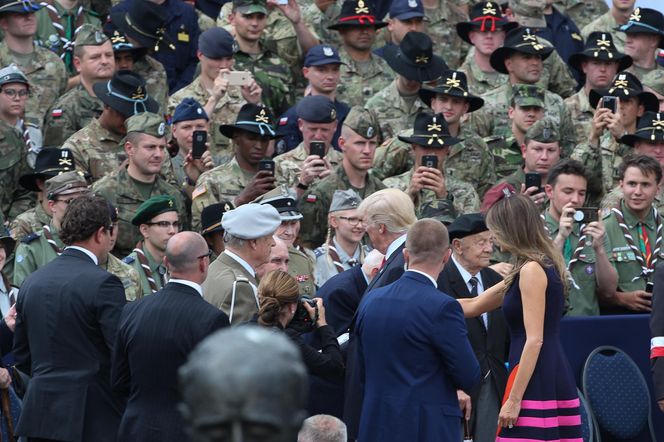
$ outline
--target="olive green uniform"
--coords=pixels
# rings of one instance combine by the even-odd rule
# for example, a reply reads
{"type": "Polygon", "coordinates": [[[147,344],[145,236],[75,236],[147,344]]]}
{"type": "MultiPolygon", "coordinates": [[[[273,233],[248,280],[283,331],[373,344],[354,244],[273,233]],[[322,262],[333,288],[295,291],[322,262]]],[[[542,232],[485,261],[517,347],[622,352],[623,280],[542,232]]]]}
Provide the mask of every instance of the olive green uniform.
{"type": "Polygon", "coordinates": [[[46,213],[40,202],[36,202],[38,203],[31,209],[20,214],[11,222],[10,227],[11,236],[18,241],[20,241],[27,236],[41,229],[45,225],[51,224],[51,216],[46,213]]]}
{"type": "Polygon", "coordinates": [[[417,95],[410,97],[404,97],[399,93],[395,79],[386,87],[368,100],[365,107],[374,112],[379,119],[381,135],[378,140],[384,140],[395,136],[404,129],[412,128],[416,115],[429,109],[421,100],[417,95]]]}
{"type": "MultiPolygon", "coordinates": [[[[141,264],[138,255],[136,251],[132,251],[128,256],[122,259],[123,263],[132,267],[139,277],[140,297],[151,295],[153,293],[151,288],[147,273],[141,264]]],[[[159,261],[154,258],[147,249],[143,248],[143,252],[147,260],[149,268],[157,290],[161,290],[164,286],[166,282],[166,267],[159,261]]]]}
{"type": "MultiPolygon", "coordinates": [[[[15,252],[14,269],[14,277],[13,282],[18,288],[28,276],[57,257],[58,255],[53,246],[49,243],[42,229],[37,232],[26,236],[17,247],[15,252]]],[[[51,223],[49,226],[51,234],[56,246],[63,250],[65,246],[60,239],[57,230],[51,223]]]]}
{"type": "Polygon", "coordinates": [[[298,283],[300,295],[314,297],[316,292],[314,274],[314,265],[315,259],[312,252],[305,249],[305,251],[297,249],[293,247],[289,247],[289,256],[288,273],[296,279],[298,283]]]}

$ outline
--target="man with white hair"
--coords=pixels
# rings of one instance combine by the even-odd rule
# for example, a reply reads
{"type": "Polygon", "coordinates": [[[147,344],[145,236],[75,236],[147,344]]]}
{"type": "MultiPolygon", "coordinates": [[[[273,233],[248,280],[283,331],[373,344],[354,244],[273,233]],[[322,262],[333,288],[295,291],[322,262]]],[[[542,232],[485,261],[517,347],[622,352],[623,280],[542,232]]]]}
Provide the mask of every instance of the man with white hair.
{"type": "Polygon", "coordinates": [[[209,302],[224,311],[229,317],[231,324],[235,325],[250,320],[258,310],[256,268],[268,262],[271,248],[275,245],[273,235],[282,222],[276,209],[272,206],[249,203],[227,212],[223,215],[222,226],[225,232],[224,236],[225,250],[210,266],[209,275],[203,284],[203,297],[209,302]]]}
{"type": "Polygon", "coordinates": [[[328,415],[313,415],[305,420],[299,433],[297,442],[347,442],[347,434],[346,425],[336,417],[328,415]]]}

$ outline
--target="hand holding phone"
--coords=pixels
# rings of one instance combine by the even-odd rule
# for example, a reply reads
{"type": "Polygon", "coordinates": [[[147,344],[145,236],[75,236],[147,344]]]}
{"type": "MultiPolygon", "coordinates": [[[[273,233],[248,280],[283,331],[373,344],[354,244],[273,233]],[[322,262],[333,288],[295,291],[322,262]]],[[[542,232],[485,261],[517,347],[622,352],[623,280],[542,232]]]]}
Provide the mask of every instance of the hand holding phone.
{"type": "Polygon", "coordinates": [[[325,143],[320,141],[312,141],[309,146],[309,150],[310,150],[309,154],[312,155],[316,155],[320,157],[321,159],[325,157],[325,143]]]}
{"type": "Polygon", "coordinates": [[[273,177],[275,174],[275,163],[273,160],[265,159],[259,161],[258,170],[261,171],[268,171],[273,177]]]}
{"type": "Polygon", "coordinates": [[[247,71],[231,71],[225,74],[225,76],[227,78],[229,86],[247,86],[251,81],[252,77],[251,72],[247,71]]]}
{"type": "Polygon", "coordinates": [[[207,131],[197,130],[193,132],[192,155],[192,159],[200,159],[205,151],[207,150],[206,141],[207,143],[207,131]]]}
{"type": "Polygon", "coordinates": [[[438,167],[438,157],[435,155],[424,155],[422,158],[422,166],[437,169],[438,167]]]}
{"type": "Polygon", "coordinates": [[[541,185],[541,175],[536,172],[530,172],[525,174],[525,186],[526,190],[532,187],[537,187],[535,194],[543,192],[541,185]]]}

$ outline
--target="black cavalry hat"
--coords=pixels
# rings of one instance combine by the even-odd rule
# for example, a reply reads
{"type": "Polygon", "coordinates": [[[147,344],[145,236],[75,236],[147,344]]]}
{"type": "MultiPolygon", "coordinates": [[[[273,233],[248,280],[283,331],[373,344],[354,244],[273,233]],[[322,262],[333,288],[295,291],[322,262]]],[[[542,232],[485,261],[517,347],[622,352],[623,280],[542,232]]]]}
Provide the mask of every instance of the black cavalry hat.
{"type": "Polygon", "coordinates": [[[639,118],[637,129],[634,134],[625,134],[619,141],[630,146],[634,146],[635,142],[639,140],[658,142],[664,142],[664,113],[646,112],[639,118]]]}
{"type": "Polygon", "coordinates": [[[19,184],[26,189],[37,192],[41,190],[37,185],[37,178],[44,181],[61,173],[75,170],[75,161],[72,152],[66,148],[62,149],[56,148],[43,148],[37,155],[33,172],[20,176],[19,180],[19,184]]]}
{"type": "Polygon", "coordinates": [[[478,96],[473,95],[468,91],[467,78],[463,71],[446,70],[442,75],[440,79],[436,81],[436,86],[423,86],[418,92],[420,99],[431,108],[431,100],[437,95],[446,95],[463,98],[468,101],[469,105],[468,113],[480,109],[484,104],[484,100],[478,96]]]}
{"type": "Polygon", "coordinates": [[[550,56],[554,49],[552,45],[548,41],[537,36],[532,28],[525,28],[521,27],[512,30],[507,34],[504,43],[502,47],[496,49],[490,56],[490,65],[497,71],[504,74],[508,73],[504,63],[506,58],[516,52],[533,55],[540,55],[544,60],[550,56]]]}
{"type": "Polygon", "coordinates": [[[398,136],[399,140],[411,144],[415,144],[430,148],[445,148],[463,141],[450,135],[449,130],[442,113],[434,114],[426,112],[422,112],[417,115],[414,124],[412,136],[398,136]]]}
{"type": "Polygon", "coordinates": [[[641,8],[637,7],[631,14],[627,23],[616,28],[618,31],[626,33],[641,33],[659,35],[660,39],[659,47],[664,49],[664,15],[660,12],[656,10],[648,8],[641,8]]]}
{"type": "Polygon", "coordinates": [[[136,40],[141,46],[152,49],[156,52],[162,49],[164,44],[168,45],[172,49],[176,49],[168,39],[165,28],[168,17],[166,11],[148,0],[135,0],[130,3],[128,11],[118,11],[111,13],[111,23],[123,33],[134,40],[136,40]]]}
{"type": "Polygon", "coordinates": [[[105,104],[127,117],[143,112],[159,113],[159,105],[153,98],[148,95],[145,81],[140,75],[128,70],[120,70],[114,74],[110,80],[96,83],[92,86],[96,96],[105,104]]]}
{"type": "Polygon", "coordinates": [[[618,51],[614,44],[613,39],[611,34],[607,32],[591,32],[586,41],[585,46],[582,52],[572,54],[569,58],[568,62],[571,67],[582,73],[581,63],[587,59],[591,59],[619,63],[618,71],[623,71],[632,65],[633,61],[631,57],[618,51]]]}
{"type": "Polygon", "coordinates": [[[439,78],[443,71],[447,70],[448,68],[444,60],[440,57],[433,54],[433,46],[431,38],[426,34],[421,32],[411,31],[406,34],[399,45],[390,45],[385,48],[384,53],[384,57],[388,64],[395,72],[409,80],[423,82],[427,82],[439,78]]]}
{"type": "Polygon", "coordinates": [[[485,32],[487,31],[494,32],[501,29],[506,32],[518,27],[518,23],[509,21],[501,14],[501,7],[499,3],[489,1],[485,2],[476,3],[472,8],[469,15],[469,21],[465,22],[460,22],[456,24],[457,33],[461,39],[472,45],[469,36],[469,31],[474,30],[485,32]]]}
{"type": "Polygon", "coordinates": [[[333,30],[339,30],[345,28],[362,26],[371,27],[378,29],[385,27],[387,23],[377,20],[375,16],[375,10],[371,0],[345,0],[341,7],[341,11],[336,22],[326,28],[333,30]]]}
{"type": "Polygon", "coordinates": [[[238,129],[257,134],[263,137],[267,137],[271,139],[276,138],[275,125],[273,117],[267,108],[261,105],[248,103],[243,105],[237,115],[235,124],[231,124],[220,125],[219,129],[222,134],[231,139],[235,130],[238,129]]]}
{"type": "Polygon", "coordinates": [[[602,96],[614,96],[622,99],[627,98],[637,97],[642,105],[643,104],[646,111],[657,112],[659,108],[659,102],[656,96],[649,92],[644,92],[642,84],[636,76],[629,72],[619,72],[614,78],[608,89],[600,90],[591,90],[589,94],[589,102],[593,108],[596,108],[602,96]]]}

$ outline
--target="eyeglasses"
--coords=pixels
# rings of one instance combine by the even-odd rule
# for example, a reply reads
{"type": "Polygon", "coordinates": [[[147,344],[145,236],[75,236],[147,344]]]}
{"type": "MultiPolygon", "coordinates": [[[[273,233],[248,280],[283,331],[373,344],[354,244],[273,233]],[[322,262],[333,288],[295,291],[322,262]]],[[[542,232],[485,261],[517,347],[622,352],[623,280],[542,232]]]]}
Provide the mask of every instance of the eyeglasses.
{"type": "Polygon", "coordinates": [[[71,198],[67,199],[58,199],[54,200],[57,202],[62,202],[66,205],[70,204],[75,198],[71,198]]]}
{"type": "Polygon", "coordinates": [[[180,222],[178,221],[173,222],[163,221],[159,221],[155,222],[150,222],[144,223],[150,226],[158,226],[158,227],[166,229],[172,226],[175,230],[179,230],[180,228],[180,222]]]}
{"type": "Polygon", "coordinates": [[[2,89],[2,92],[7,96],[11,98],[15,98],[17,95],[22,98],[27,96],[30,92],[26,89],[17,90],[15,89],[2,89]]]}
{"type": "Polygon", "coordinates": [[[360,218],[356,217],[338,216],[339,219],[342,219],[346,221],[352,226],[356,226],[361,223],[364,224],[363,220],[360,218]]]}
{"type": "Polygon", "coordinates": [[[208,252],[204,254],[197,257],[197,259],[201,259],[206,258],[206,257],[211,258],[211,257],[213,253],[211,250],[208,250],[208,252]]]}

